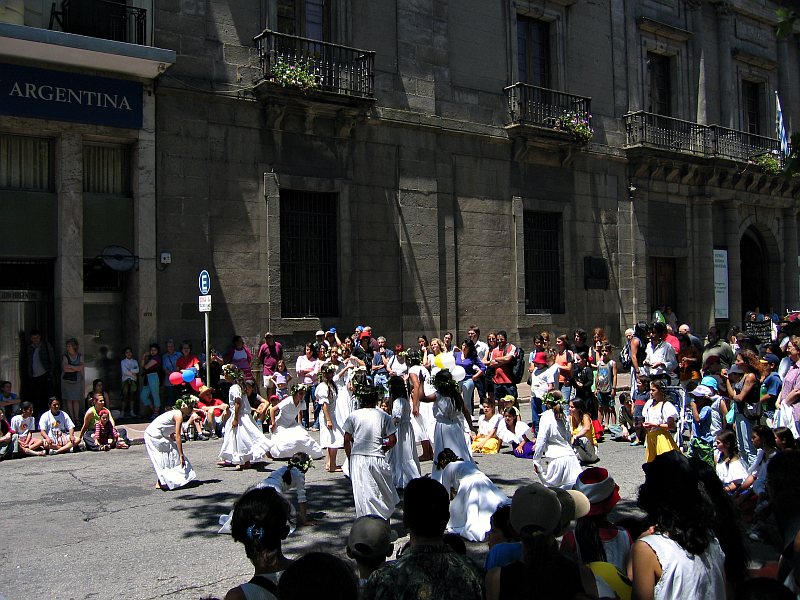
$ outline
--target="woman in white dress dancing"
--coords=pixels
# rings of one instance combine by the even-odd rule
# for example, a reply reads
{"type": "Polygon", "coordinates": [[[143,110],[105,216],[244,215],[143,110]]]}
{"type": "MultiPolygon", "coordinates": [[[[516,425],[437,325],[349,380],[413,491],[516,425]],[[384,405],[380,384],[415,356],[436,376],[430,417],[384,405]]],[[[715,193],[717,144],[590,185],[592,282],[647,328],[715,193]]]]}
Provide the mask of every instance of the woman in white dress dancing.
{"type": "MultiPolygon", "coordinates": [[[[454,381],[448,369],[440,369],[433,378],[434,392],[425,396],[422,400],[433,404],[433,413],[435,420],[435,425],[433,435],[433,452],[436,457],[444,448],[449,448],[459,457],[465,461],[472,462],[473,458],[465,434],[465,425],[472,429],[471,417],[461,395],[459,383],[454,381]]],[[[430,476],[441,483],[442,479],[442,471],[435,462],[430,476]]]]}
{"type": "Polygon", "coordinates": [[[325,467],[328,472],[342,472],[341,468],[337,467],[336,460],[338,449],[344,447],[344,433],[341,428],[341,424],[337,422],[335,409],[338,392],[337,386],[334,380],[337,370],[336,364],[327,363],[322,366],[318,375],[319,382],[314,392],[315,400],[320,407],[324,417],[320,427],[320,445],[327,450],[326,463],[325,467]]]}
{"type": "Polygon", "coordinates": [[[534,463],[534,469],[545,486],[571,490],[582,470],[581,466],[569,440],[571,436],[568,419],[564,411],[565,400],[560,391],[554,391],[547,393],[543,399],[543,404],[548,409],[540,416],[539,429],[536,439],[533,459],[534,463]]]}
{"type": "Polygon", "coordinates": [[[321,447],[308,433],[299,421],[300,408],[307,392],[307,387],[303,384],[294,384],[290,390],[291,395],[270,408],[270,429],[272,433],[269,443],[269,453],[275,459],[286,459],[292,457],[295,453],[304,452],[314,459],[319,459],[324,455],[321,447]]]}
{"type": "Polygon", "coordinates": [[[421,476],[414,433],[411,423],[411,406],[407,396],[408,389],[402,377],[396,375],[389,378],[388,383],[390,398],[392,402],[392,417],[397,428],[397,443],[389,452],[387,458],[392,467],[395,487],[403,490],[411,480],[421,476]]]}
{"type": "Polygon", "coordinates": [[[222,366],[222,372],[225,380],[232,384],[229,390],[229,397],[230,415],[224,426],[224,439],[219,455],[218,466],[235,466],[237,472],[250,467],[252,462],[261,461],[269,451],[269,442],[251,416],[252,409],[242,389],[242,371],[231,363],[222,366]]]}
{"type": "Polygon", "coordinates": [[[491,528],[491,518],[498,506],[509,500],[478,467],[474,462],[465,462],[446,447],[437,457],[437,467],[443,471],[442,483],[450,495],[450,517],[447,527],[448,532],[455,533],[470,541],[483,541],[491,528]]]}
{"type": "Polygon", "coordinates": [[[412,407],[412,416],[411,423],[416,441],[422,445],[422,453],[418,460],[427,461],[433,460],[433,448],[430,440],[434,430],[428,431],[427,424],[434,421],[432,413],[432,407],[430,403],[421,403],[422,398],[427,394],[424,389],[427,381],[429,384],[430,373],[426,367],[422,365],[423,357],[417,349],[410,349],[407,354],[406,361],[409,366],[408,373],[408,385],[410,392],[410,399],[412,407]]]}
{"type": "Polygon", "coordinates": [[[157,476],[156,489],[167,489],[172,490],[183,486],[195,479],[196,475],[190,463],[184,454],[180,433],[183,422],[191,416],[197,401],[197,397],[190,395],[184,395],[176,402],[174,410],[167,411],[159,415],[149,424],[144,433],[144,441],[147,452],[157,476]]]}

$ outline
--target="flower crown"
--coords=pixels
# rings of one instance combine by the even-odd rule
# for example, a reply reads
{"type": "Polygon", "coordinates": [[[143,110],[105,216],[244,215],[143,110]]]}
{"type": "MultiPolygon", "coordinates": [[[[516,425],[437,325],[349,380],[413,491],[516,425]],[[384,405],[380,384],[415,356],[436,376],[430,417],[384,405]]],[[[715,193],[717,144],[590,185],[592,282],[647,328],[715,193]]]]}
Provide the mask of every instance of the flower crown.
{"type": "Polygon", "coordinates": [[[191,394],[183,394],[175,403],[174,408],[180,410],[185,406],[194,407],[199,400],[198,397],[191,394]]]}
{"type": "Polygon", "coordinates": [[[310,386],[300,383],[296,384],[294,384],[290,389],[290,395],[293,396],[299,392],[301,391],[304,393],[308,390],[310,386]]]}
{"type": "Polygon", "coordinates": [[[441,369],[433,379],[432,384],[441,395],[450,395],[455,393],[461,389],[459,383],[452,379],[452,376],[448,377],[443,374],[451,375],[448,369],[441,369]]]}
{"type": "Polygon", "coordinates": [[[294,467],[298,469],[304,473],[308,471],[309,468],[316,467],[313,463],[313,459],[305,453],[298,453],[291,457],[288,462],[289,468],[294,467]],[[302,457],[298,456],[302,454],[302,457]]]}
{"type": "Polygon", "coordinates": [[[324,382],[326,377],[336,371],[336,366],[330,363],[326,363],[328,364],[323,365],[317,375],[318,382],[324,382]]]}
{"type": "Polygon", "coordinates": [[[235,379],[240,379],[242,376],[242,371],[236,366],[232,364],[226,364],[221,367],[221,371],[224,376],[229,376],[235,379]]]}

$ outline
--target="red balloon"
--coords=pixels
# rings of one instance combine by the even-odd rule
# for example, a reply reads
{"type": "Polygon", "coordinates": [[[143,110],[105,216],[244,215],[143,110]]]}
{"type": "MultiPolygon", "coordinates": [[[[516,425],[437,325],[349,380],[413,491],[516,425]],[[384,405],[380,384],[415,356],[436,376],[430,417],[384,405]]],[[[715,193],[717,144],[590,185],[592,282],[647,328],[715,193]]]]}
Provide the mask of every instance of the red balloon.
{"type": "Polygon", "coordinates": [[[196,378],[190,385],[195,391],[199,391],[199,389],[203,384],[204,386],[202,379],[198,378],[196,378]]]}
{"type": "Polygon", "coordinates": [[[173,385],[181,385],[183,382],[182,373],[179,371],[175,371],[170,374],[168,380],[173,385]]]}

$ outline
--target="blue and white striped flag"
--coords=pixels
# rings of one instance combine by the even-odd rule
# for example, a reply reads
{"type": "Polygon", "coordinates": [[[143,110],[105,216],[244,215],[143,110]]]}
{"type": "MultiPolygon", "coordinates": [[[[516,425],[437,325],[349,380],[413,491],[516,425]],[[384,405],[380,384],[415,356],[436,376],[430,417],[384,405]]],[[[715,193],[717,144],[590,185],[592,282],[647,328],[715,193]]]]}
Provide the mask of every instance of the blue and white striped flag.
{"type": "Polygon", "coordinates": [[[789,143],[789,138],[784,123],[782,111],[778,93],[779,92],[775,91],[776,101],[776,119],[775,123],[776,129],[776,133],[780,142],[781,151],[785,157],[788,157],[790,152],[789,143]]]}

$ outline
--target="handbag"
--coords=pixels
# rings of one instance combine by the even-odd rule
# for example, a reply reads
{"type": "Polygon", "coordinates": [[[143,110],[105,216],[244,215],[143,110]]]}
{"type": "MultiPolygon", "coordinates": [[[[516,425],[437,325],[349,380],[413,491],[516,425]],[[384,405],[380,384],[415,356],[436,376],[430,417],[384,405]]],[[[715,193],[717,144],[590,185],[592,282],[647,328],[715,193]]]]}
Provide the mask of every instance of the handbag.
{"type": "Polygon", "coordinates": [[[581,437],[576,439],[573,448],[580,463],[583,464],[596,464],[599,460],[594,446],[586,437],[581,437]]]}

